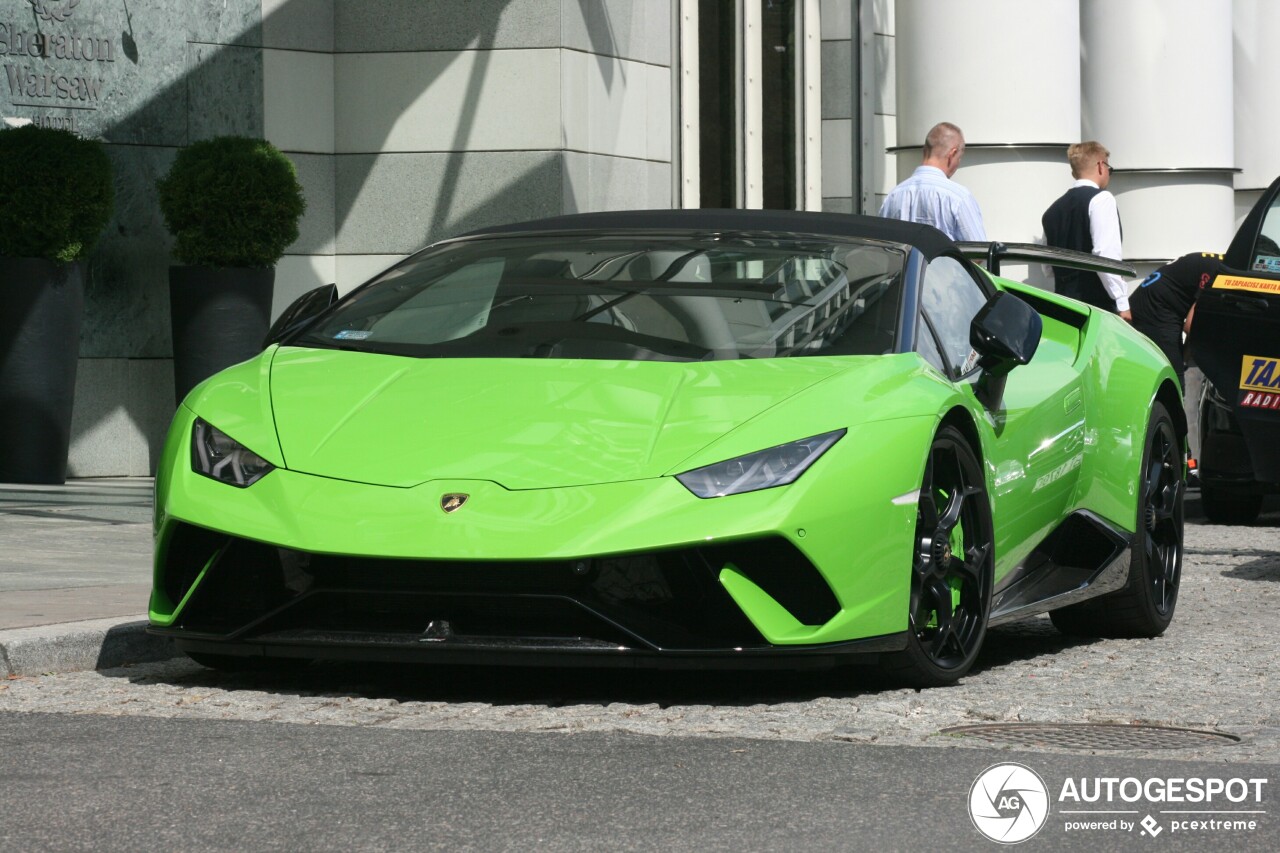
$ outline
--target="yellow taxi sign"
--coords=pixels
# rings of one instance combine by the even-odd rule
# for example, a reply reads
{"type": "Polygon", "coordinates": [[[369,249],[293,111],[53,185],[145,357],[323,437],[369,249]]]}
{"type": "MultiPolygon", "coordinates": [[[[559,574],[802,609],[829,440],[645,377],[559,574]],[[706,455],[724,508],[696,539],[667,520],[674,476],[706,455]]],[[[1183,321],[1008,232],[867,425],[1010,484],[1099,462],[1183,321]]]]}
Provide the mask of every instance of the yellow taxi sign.
{"type": "Polygon", "coordinates": [[[1242,394],[1238,405],[1254,408],[1280,410],[1280,359],[1250,355],[1243,355],[1240,379],[1240,390],[1242,394]]]}

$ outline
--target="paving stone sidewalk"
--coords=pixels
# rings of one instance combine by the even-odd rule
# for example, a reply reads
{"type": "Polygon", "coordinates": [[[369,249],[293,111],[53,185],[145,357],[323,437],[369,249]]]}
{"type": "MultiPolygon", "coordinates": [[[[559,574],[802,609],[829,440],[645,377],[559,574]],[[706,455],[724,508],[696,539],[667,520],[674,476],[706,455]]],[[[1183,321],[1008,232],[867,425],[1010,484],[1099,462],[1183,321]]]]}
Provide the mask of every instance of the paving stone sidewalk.
{"type": "Polygon", "coordinates": [[[74,479],[63,485],[0,484],[0,675],[86,669],[173,655],[172,645],[144,635],[151,569],[151,525],[153,481],[149,478],[74,479]]]}

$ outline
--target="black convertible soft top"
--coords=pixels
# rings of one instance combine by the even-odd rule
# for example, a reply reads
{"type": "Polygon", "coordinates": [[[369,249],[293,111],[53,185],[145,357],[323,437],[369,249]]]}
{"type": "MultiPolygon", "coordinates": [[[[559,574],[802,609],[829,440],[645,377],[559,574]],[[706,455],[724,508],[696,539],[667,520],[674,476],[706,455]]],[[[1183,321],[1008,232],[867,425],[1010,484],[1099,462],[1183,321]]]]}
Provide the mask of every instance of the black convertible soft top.
{"type": "Polygon", "coordinates": [[[517,233],[634,230],[660,231],[672,229],[717,232],[750,232],[791,233],[871,239],[914,246],[929,260],[942,254],[959,255],[957,247],[945,234],[931,226],[878,217],[837,213],[742,209],[663,209],[601,212],[567,215],[490,227],[467,233],[461,237],[517,233]]]}

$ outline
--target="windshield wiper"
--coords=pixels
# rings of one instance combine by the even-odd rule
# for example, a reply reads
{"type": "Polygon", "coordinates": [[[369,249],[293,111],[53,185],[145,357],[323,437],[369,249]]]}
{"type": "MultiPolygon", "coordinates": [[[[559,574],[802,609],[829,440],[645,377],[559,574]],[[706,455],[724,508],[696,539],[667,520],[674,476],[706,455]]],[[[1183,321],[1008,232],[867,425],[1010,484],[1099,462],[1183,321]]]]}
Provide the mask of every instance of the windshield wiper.
{"type": "Polygon", "coordinates": [[[584,312],[572,318],[569,322],[582,322],[599,315],[613,308],[617,305],[634,297],[643,292],[639,290],[633,290],[610,300],[597,307],[584,312]]]}

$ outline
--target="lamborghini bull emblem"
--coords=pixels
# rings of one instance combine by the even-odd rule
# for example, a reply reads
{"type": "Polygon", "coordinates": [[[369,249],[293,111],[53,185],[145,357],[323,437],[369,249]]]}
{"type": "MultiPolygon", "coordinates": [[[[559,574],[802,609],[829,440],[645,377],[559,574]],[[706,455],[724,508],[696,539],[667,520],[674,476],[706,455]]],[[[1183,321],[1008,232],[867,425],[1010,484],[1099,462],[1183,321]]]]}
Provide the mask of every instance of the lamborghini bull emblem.
{"type": "Polygon", "coordinates": [[[460,493],[450,493],[442,496],[440,500],[440,508],[447,514],[455,512],[463,506],[469,499],[469,495],[460,493]]]}

